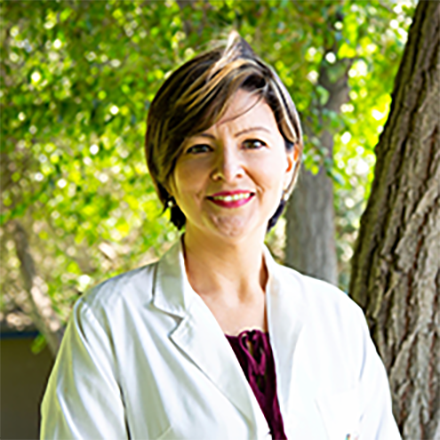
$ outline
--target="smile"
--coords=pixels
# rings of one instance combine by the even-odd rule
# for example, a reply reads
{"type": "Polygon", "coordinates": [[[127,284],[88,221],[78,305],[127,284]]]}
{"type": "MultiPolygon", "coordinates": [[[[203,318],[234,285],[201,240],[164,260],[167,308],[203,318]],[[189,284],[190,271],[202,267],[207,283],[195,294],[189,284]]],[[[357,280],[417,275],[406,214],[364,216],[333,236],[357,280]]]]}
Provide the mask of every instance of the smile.
{"type": "Polygon", "coordinates": [[[248,192],[239,192],[241,193],[229,194],[220,194],[208,197],[208,201],[209,200],[219,206],[229,208],[236,208],[242,206],[250,201],[254,197],[254,193],[248,192]]]}
{"type": "Polygon", "coordinates": [[[239,193],[241,194],[227,195],[223,195],[213,196],[212,199],[215,200],[220,200],[228,202],[233,201],[250,198],[249,197],[253,194],[251,193],[239,193]]]}

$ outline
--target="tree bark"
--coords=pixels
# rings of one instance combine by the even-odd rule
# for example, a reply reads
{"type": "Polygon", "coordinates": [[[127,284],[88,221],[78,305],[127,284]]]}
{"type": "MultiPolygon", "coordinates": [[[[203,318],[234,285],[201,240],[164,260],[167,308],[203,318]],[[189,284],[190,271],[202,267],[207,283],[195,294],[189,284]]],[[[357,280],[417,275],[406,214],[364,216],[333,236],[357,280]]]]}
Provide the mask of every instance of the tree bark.
{"type": "Polygon", "coordinates": [[[44,335],[48,345],[54,357],[56,357],[63,334],[62,324],[55,311],[53,310],[51,300],[45,292],[43,280],[37,275],[34,261],[30,252],[29,245],[26,232],[18,221],[11,221],[9,226],[15,245],[17,256],[20,262],[20,267],[23,279],[25,289],[28,295],[30,308],[29,313],[38,330],[44,335]]]}
{"type": "Polygon", "coordinates": [[[333,185],[331,179],[327,176],[325,169],[321,168],[318,174],[314,175],[303,167],[299,176],[296,188],[289,201],[286,211],[286,235],[285,264],[305,274],[336,284],[337,280],[337,267],[333,199],[333,185]]]}
{"type": "Polygon", "coordinates": [[[377,158],[374,181],[366,210],[362,216],[359,237],[352,263],[350,295],[364,309],[372,335],[388,371],[393,402],[394,413],[403,437],[407,439],[440,439],[440,316],[439,307],[440,285],[440,98],[440,62],[439,58],[440,36],[440,3],[435,1],[419,1],[394,87],[390,115],[376,149],[377,158]]]}
{"type": "MultiPolygon", "coordinates": [[[[286,211],[286,231],[285,264],[303,273],[329,282],[336,285],[338,276],[334,216],[333,193],[333,183],[325,169],[323,165],[315,176],[302,166],[297,185],[290,199],[286,211]]],[[[326,89],[329,93],[328,99],[321,111],[326,110],[338,114],[342,104],[348,102],[348,72],[353,60],[341,59],[334,65],[330,65],[324,61],[319,74],[318,84],[326,89]],[[330,80],[330,68],[339,73],[335,80],[330,80]]],[[[326,149],[328,158],[332,161],[333,153],[333,134],[327,129],[322,132],[319,138],[320,145],[326,149]]],[[[310,139],[312,131],[305,120],[304,130],[310,139]]]]}

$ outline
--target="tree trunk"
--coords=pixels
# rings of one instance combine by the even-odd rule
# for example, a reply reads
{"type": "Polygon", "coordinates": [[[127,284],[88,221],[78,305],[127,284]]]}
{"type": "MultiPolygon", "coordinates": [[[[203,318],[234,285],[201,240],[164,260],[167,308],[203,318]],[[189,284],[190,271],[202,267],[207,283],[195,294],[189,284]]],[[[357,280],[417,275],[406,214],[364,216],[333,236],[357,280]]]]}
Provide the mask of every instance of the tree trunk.
{"type": "Polygon", "coordinates": [[[336,284],[337,280],[337,266],[335,236],[333,200],[333,185],[331,180],[327,175],[324,168],[321,168],[318,174],[314,175],[309,171],[302,168],[297,185],[287,206],[286,213],[286,237],[285,264],[305,274],[336,284]]]}
{"type": "Polygon", "coordinates": [[[440,285],[440,143],[439,139],[440,109],[440,61],[439,57],[440,35],[440,3],[436,1],[419,1],[403,57],[396,79],[390,115],[376,149],[377,160],[373,185],[366,211],[362,216],[358,242],[353,258],[350,294],[364,309],[372,335],[388,371],[393,401],[393,410],[402,434],[406,439],[440,439],[440,314],[439,307],[440,285]]]}
{"type": "MultiPolygon", "coordinates": [[[[297,185],[289,201],[286,211],[286,233],[285,264],[305,274],[336,284],[338,275],[335,236],[333,193],[333,182],[327,175],[323,165],[315,176],[303,167],[300,174],[297,185]]],[[[328,99],[322,109],[339,114],[341,105],[348,101],[348,72],[353,60],[340,59],[333,66],[323,61],[319,74],[318,85],[325,88],[329,93],[328,99]],[[333,81],[329,77],[336,77],[333,81]]],[[[332,161],[333,153],[333,134],[328,130],[323,130],[319,140],[321,146],[326,149],[328,158],[332,161]]],[[[312,130],[308,126],[306,121],[304,125],[304,130],[310,139],[312,130]]]]}
{"type": "Polygon", "coordinates": [[[45,286],[43,280],[37,275],[33,258],[30,252],[27,235],[24,229],[18,221],[13,221],[9,223],[9,228],[15,245],[17,256],[20,262],[20,267],[26,292],[28,297],[30,308],[28,311],[33,321],[40,333],[44,335],[46,341],[53,356],[55,357],[59,348],[63,334],[63,328],[60,319],[52,307],[51,300],[45,292],[45,286]]]}

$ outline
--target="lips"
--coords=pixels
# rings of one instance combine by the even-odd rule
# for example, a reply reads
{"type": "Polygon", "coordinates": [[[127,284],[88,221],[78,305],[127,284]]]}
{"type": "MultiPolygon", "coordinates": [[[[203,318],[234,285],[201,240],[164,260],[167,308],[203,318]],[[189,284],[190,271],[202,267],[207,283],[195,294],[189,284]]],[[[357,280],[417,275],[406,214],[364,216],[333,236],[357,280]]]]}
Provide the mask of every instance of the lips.
{"type": "Polygon", "coordinates": [[[216,193],[211,196],[208,196],[208,200],[217,205],[222,207],[229,208],[236,208],[244,205],[250,201],[254,197],[254,193],[247,191],[237,190],[239,191],[227,191],[216,193]]]}

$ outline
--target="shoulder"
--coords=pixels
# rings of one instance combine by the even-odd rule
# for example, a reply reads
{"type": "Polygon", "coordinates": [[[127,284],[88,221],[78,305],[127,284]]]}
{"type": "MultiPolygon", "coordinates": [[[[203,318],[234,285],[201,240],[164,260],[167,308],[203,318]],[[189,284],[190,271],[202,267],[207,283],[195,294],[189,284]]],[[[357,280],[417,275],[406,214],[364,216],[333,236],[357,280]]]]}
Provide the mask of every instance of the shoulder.
{"type": "Polygon", "coordinates": [[[299,296],[304,307],[304,313],[308,315],[311,321],[316,325],[321,322],[323,327],[327,329],[331,328],[351,332],[353,331],[363,333],[367,330],[365,317],[361,308],[344,292],[337,287],[327,282],[308,276],[302,274],[288,267],[279,265],[281,277],[284,283],[289,286],[294,286],[295,292],[290,293],[299,296]]]}
{"type": "Polygon", "coordinates": [[[95,316],[102,314],[111,314],[116,310],[128,307],[135,308],[150,301],[152,297],[153,285],[157,265],[157,261],[148,265],[129,271],[108,279],[95,286],[83,295],[78,301],[75,307],[77,312],[84,313],[91,310],[95,316]]]}
{"type": "Polygon", "coordinates": [[[368,359],[377,359],[363,311],[347,294],[334,285],[299,273],[287,267],[282,267],[282,280],[287,286],[287,294],[298,299],[294,303],[300,306],[300,311],[295,311],[295,316],[299,316],[303,323],[301,329],[301,343],[303,355],[312,360],[311,364],[321,365],[325,364],[327,371],[324,375],[331,372],[333,377],[342,378],[341,374],[347,377],[341,381],[351,380],[354,384],[361,373],[368,359]],[[340,359],[344,359],[342,365],[340,359]]]}
{"type": "Polygon", "coordinates": [[[351,307],[358,308],[357,304],[344,292],[336,286],[330,283],[310,276],[304,275],[289,267],[278,264],[279,273],[285,283],[299,286],[301,289],[303,294],[306,295],[309,301],[315,301],[319,303],[334,304],[343,307],[351,307]]]}

